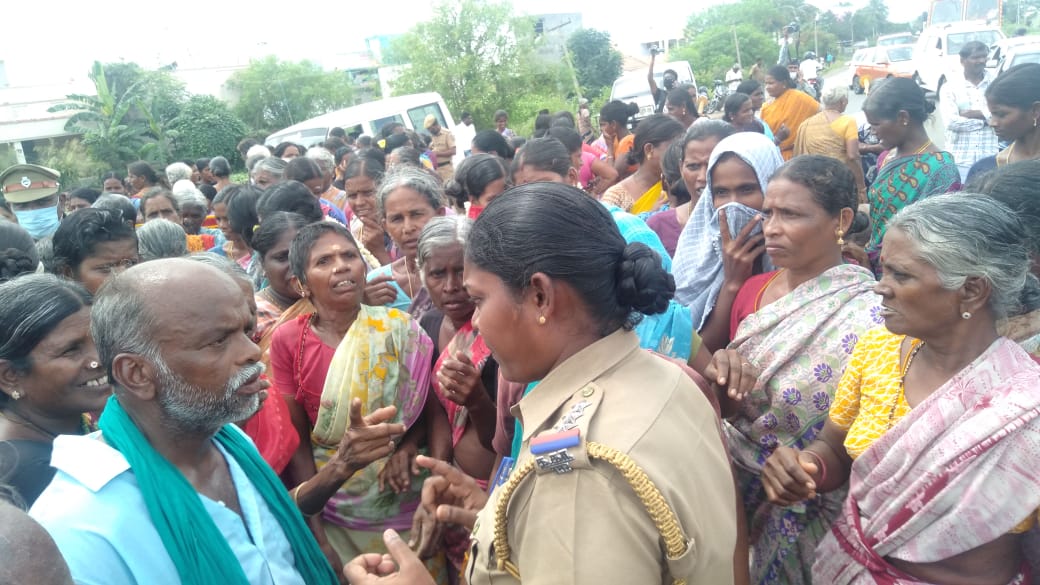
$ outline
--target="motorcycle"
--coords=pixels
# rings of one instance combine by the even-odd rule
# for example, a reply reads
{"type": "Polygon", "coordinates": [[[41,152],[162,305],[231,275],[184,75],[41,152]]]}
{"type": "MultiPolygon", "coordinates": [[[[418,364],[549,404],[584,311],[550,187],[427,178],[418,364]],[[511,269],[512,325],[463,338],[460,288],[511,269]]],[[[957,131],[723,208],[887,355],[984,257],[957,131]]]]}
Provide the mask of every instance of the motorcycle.
{"type": "Polygon", "coordinates": [[[713,95],[706,108],[705,114],[711,114],[720,111],[729,92],[728,88],[722,80],[716,79],[714,82],[713,95]]]}

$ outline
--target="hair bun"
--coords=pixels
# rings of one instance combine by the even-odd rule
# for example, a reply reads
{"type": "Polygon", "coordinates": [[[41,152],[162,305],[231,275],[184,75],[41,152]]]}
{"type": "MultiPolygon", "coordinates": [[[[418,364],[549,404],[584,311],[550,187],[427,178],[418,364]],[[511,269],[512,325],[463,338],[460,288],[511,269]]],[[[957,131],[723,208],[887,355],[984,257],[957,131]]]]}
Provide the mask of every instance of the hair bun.
{"type": "Polygon", "coordinates": [[[926,96],[925,101],[924,110],[926,114],[931,114],[935,112],[936,108],[936,104],[934,99],[928,99],[926,96]]]}
{"type": "Polygon", "coordinates": [[[856,234],[867,230],[870,226],[870,217],[865,213],[857,210],[851,223],[846,235],[856,234]]]}
{"type": "Polygon", "coordinates": [[[665,311],[675,292],[674,278],[662,266],[661,257],[644,243],[635,242],[627,244],[617,268],[617,298],[620,306],[642,314],[657,314],[665,311]]]}
{"type": "Polygon", "coordinates": [[[16,248],[10,248],[6,249],[0,249],[0,283],[24,274],[34,272],[37,268],[31,256],[23,250],[16,248]]]}
{"type": "Polygon", "coordinates": [[[638,104],[634,102],[629,102],[626,106],[626,111],[630,117],[637,115],[640,111],[640,108],[638,104]]]}

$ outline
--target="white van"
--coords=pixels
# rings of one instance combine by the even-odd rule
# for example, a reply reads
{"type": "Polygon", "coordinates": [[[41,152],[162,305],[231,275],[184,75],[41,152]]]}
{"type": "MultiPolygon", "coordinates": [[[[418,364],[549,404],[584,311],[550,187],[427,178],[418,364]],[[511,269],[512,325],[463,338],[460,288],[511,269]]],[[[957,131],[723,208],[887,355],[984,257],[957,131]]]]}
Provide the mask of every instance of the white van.
{"type": "MultiPolygon", "coordinates": [[[[655,103],[647,80],[647,68],[623,74],[613,84],[610,99],[627,103],[634,102],[641,108],[635,118],[640,119],[654,114],[655,103]]],[[[696,81],[690,64],[686,61],[671,62],[655,63],[654,68],[654,77],[658,87],[664,90],[663,79],[664,71],[671,69],[677,73],[677,85],[691,85],[696,87],[696,81]]]]}
{"type": "Polygon", "coordinates": [[[387,123],[398,122],[413,130],[422,131],[424,118],[430,114],[434,115],[443,128],[452,129],[455,123],[441,95],[435,92],[401,96],[370,102],[324,114],[296,124],[268,136],[264,143],[272,147],[284,142],[290,142],[309,147],[325,142],[331,129],[335,127],[343,128],[348,135],[362,135],[377,136],[381,128],[387,123]]]}
{"type": "Polygon", "coordinates": [[[928,28],[922,32],[914,50],[914,72],[913,79],[926,89],[934,91],[938,94],[941,87],[951,75],[956,76],[963,73],[960,63],[959,51],[967,42],[978,41],[989,47],[1004,39],[1005,35],[997,26],[977,23],[956,23],[928,28]]]}

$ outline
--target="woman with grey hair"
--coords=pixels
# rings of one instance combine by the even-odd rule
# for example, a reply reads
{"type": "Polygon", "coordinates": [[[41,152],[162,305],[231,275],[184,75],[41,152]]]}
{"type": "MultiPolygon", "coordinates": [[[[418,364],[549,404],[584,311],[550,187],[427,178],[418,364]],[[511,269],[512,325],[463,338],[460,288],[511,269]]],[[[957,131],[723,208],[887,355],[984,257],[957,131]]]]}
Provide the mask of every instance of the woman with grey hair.
{"type": "Polygon", "coordinates": [[[377,201],[386,232],[390,236],[401,255],[398,259],[368,273],[369,283],[386,282],[395,288],[396,298],[388,304],[392,307],[407,311],[418,320],[433,305],[423,285],[418,265],[418,241],[423,228],[433,217],[445,215],[442,187],[436,179],[419,169],[408,167],[399,167],[385,176],[377,193],[377,201]]]}
{"type": "Polygon", "coordinates": [[[250,176],[253,186],[263,191],[268,189],[273,185],[283,181],[285,169],[287,165],[286,161],[277,157],[268,157],[261,160],[255,164],[250,172],[250,176]]]}
{"type": "Polygon", "coordinates": [[[787,506],[848,485],[848,494],[841,514],[817,550],[813,573],[814,582],[840,584],[885,582],[968,583],[1026,583],[1027,560],[1025,534],[1035,526],[1040,499],[1040,468],[1033,464],[1040,439],[1040,368],[1018,344],[997,334],[997,321],[1016,310],[1031,261],[1023,223],[1007,206],[981,195],[960,193],[935,196],[906,207],[890,221],[884,238],[883,275],[875,290],[882,297],[885,326],[867,332],[856,344],[818,439],[803,450],[779,447],[765,463],[765,492],[774,504],[787,506]]]}
{"type": "Polygon", "coordinates": [[[160,218],[147,222],[137,231],[139,254],[142,261],[156,260],[163,258],[175,258],[187,255],[188,251],[184,230],[181,226],[168,220],[160,218]]]}
{"type": "Polygon", "coordinates": [[[860,203],[866,203],[866,192],[865,179],[860,158],[858,126],[854,118],[845,114],[848,103],[848,89],[835,83],[825,91],[821,99],[823,110],[803,122],[798,128],[794,145],[794,155],[816,154],[838,159],[847,165],[855,178],[859,195],[860,203]]]}
{"type": "MultiPolygon", "coordinates": [[[[423,229],[418,244],[418,262],[425,290],[429,293],[433,306],[420,320],[420,324],[434,343],[434,354],[439,356],[433,369],[434,379],[433,385],[438,404],[427,409],[430,427],[438,419],[451,427],[450,444],[445,433],[430,438],[443,438],[443,444],[430,444],[431,453],[452,454],[443,456],[472,478],[483,480],[491,476],[496,456],[492,446],[497,420],[495,403],[498,386],[498,366],[472,322],[475,306],[463,285],[465,245],[473,222],[466,216],[433,217],[423,229]]],[[[457,566],[461,566],[465,542],[460,548],[458,534],[445,534],[449,559],[457,566]]],[[[420,553],[425,559],[440,543],[438,539],[422,538],[430,532],[420,530],[420,553]]],[[[421,506],[416,517],[423,523],[436,523],[435,518],[421,506]]],[[[389,478],[392,483],[403,483],[408,476],[403,472],[389,478]]]]}
{"type": "Polygon", "coordinates": [[[169,184],[173,185],[182,180],[186,180],[190,181],[193,173],[192,168],[185,163],[179,161],[170,164],[165,169],[165,171],[169,184]]]}

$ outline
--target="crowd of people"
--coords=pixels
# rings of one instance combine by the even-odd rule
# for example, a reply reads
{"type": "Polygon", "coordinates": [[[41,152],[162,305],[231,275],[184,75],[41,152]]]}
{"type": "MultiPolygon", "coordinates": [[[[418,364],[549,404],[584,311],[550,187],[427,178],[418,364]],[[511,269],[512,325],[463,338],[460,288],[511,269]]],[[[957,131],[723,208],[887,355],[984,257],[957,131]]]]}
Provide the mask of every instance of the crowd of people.
{"type": "Polygon", "coordinates": [[[810,98],[786,66],[753,68],[762,81],[734,76],[722,121],[699,115],[695,89],[676,84],[674,71],[653,91],[661,112],[635,120],[638,108],[616,101],[601,106],[596,137],[587,101],[573,112],[540,112],[532,137],[519,137],[501,110],[492,129],[477,131],[468,113],[454,130],[429,115],[419,130],[390,122],[375,136],[349,136],[335,128],[320,145],[240,143],[248,180],[235,184],[230,160],[217,156],[155,168],[143,160],[99,178],[100,187],[63,191],[55,170],[20,164],[0,173],[0,454],[2,583],[449,583],[1026,584],[1040,568],[1039,527],[1040,364],[1040,65],[1017,65],[992,80],[981,74],[970,42],[962,53],[966,83],[951,84],[942,113],[951,133],[976,134],[937,149],[924,128],[934,106],[912,80],[873,83],[864,107],[876,152],[867,152],[841,87],[810,98]]]}

